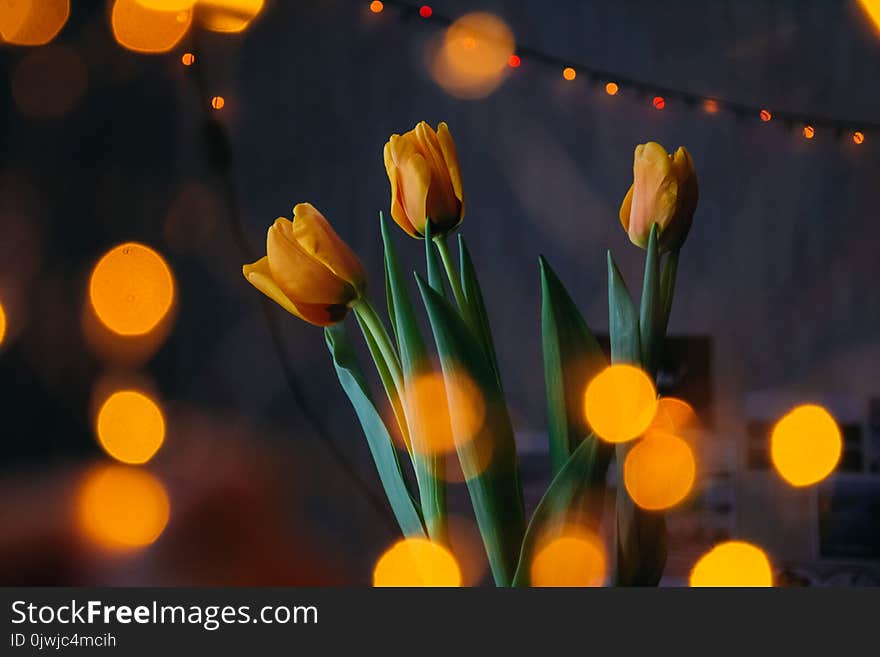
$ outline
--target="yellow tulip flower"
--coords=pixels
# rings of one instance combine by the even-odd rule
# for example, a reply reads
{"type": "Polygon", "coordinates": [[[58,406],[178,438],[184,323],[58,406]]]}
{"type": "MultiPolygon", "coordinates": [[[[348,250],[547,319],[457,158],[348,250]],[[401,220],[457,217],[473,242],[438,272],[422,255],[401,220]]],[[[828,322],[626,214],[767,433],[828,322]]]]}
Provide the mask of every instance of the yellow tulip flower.
{"type": "Polygon", "coordinates": [[[396,223],[413,237],[422,238],[425,233],[426,222],[430,219],[432,236],[444,235],[459,225],[464,215],[464,201],[461,177],[455,145],[447,125],[441,122],[436,131],[423,121],[412,130],[402,135],[392,134],[384,149],[384,160],[391,187],[391,214],[396,223]]]}
{"type": "Polygon", "coordinates": [[[330,325],[343,320],[349,307],[362,296],[365,286],[365,275],[359,259],[336,233],[321,213],[309,203],[295,205],[293,221],[279,217],[267,231],[267,255],[255,262],[243,266],[243,274],[251,284],[290,313],[318,326],[330,325]]]}
{"type": "Polygon", "coordinates": [[[632,242],[642,248],[646,248],[652,225],[658,224],[660,251],[666,251],[678,249],[684,241],[690,228],[698,197],[698,186],[692,158],[684,147],[679,147],[674,154],[667,153],[663,146],[654,141],[636,146],[633,167],[633,182],[623,201],[620,210],[620,219],[632,242]]]}

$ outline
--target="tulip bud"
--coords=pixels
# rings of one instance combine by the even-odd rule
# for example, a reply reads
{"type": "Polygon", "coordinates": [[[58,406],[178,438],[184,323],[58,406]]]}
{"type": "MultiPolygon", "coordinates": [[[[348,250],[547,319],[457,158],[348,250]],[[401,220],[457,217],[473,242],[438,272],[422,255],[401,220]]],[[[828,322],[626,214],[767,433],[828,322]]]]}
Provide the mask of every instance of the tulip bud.
{"type": "Polygon", "coordinates": [[[662,146],[654,141],[636,147],[633,168],[633,182],[623,201],[620,210],[620,219],[632,242],[642,248],[646,248],[652,225],[657,223],[659,231],[659,246],[661,251],[671,251],[679,248],[687,236],[697,204],[698,188],[693,162],[687,150],[681,146],[674,154],[668,154],[662,146]]]}
{"type": "Polygon", "coordinates": [[[267,232],[267,255],[254,263],[243,266],[243,274],[250,283],[289,312],[315,325],[326,326],[343,320],[350,305],[362,296],[365,285],[365,275],[359,259],[335,232],[321,213],[309,203],[295,206],[293,221],[279,217],[267,232]]]}
{"type": "Polygon", "coordinates": [[[426,222],[431,221],[431,234],[436,237],[447,233],[459,225],[464,215],[464,204],[461,178],[455,144],[446,124],[441,122],[436,132],[423,120],[412,130],[402,135],[393,134],[384,149],[384,160],[391,187],[391,214],[396,223],[413,237],[422,238],[426,231],[426,222]]]}

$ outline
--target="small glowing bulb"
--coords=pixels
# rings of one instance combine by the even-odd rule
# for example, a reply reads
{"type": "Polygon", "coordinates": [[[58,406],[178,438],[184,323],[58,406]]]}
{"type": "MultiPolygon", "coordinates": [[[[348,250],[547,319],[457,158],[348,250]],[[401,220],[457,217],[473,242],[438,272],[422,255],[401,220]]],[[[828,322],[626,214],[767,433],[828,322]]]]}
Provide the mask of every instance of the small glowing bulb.
{"type": "Polygon", "coordinates": [[[419,9],[419,13],[421,17],[426,19],[431,17],[433,13],[432,8],[428,5],[422,5],[419,9]]]}
{"type": "Polygon", "coordinates": [[[195,57],[193,53],[187,52],[182,55],[181,60],[182,64],[188,67],[193,65],[195,61],[195,57]]]}
{"type": "Polygon", "coordinates": [[[516,68],[520,67],[521,63],[521,58],[515,54],[510,54],[508,61],[508,65],[512,68],[516,68]]]}
{"type": "Polygon", "coordinates": [[[806,125],[803,129],[803,134],[804,138],[809,139],[813,139],[815,135],[815,131],[814,127],[810,125],[806,125]]]}
{"type": "Polygon", "coordinates": [[[612,96],[617,95],[619,91],[619,87],[617,83],[613,82],[608,82],[605,86],[605,90],[607,94],[612,96]]]}
{"type": "Polygon", "coordinates": [[[660,110],[664,109],[665,105],[665,99],[661,96],[655,96],[652,102],[655,109],[660,110]]]}
{"type": "Polygon", "coordinates": [[[713,99],[706,99],[703,104],[704,110],[709,114],[716,114],[719,110],[719,105],[717,101],[713,99]]]}
{"type": "Polygon", "coordinates": [[[372,13],[381,13],[384,8],[384,3],[379,0],[373,0],[370,4],[369,8],[372,13]]]}
{"type": "Polygon", "coordinates": [[[852,139],[855,144],[860,145],[865,141],[865,137],[863,133],[859,131],[855,131],[852,136],[852,139]]]}
{"type": "Polygon", "coordinates": [[[577,74],[574,68],[570,67],[565,67],[562,73],[564,80],[571,81],[575,79],[577,74]]]}
{"type": "Polygon", "coordinates": [[[225,101],[224,97],[220,96],[214,96],[211,101],[211,107],[215,110],[221,110],[225,105],[225,101]]]}
{"type": "Polygon", "coordinates": [[[769,110],[765,109],[762,109],[759,114],[761,121],[765,122],[769,122],[772,118],[772,114],[769,110]]]}

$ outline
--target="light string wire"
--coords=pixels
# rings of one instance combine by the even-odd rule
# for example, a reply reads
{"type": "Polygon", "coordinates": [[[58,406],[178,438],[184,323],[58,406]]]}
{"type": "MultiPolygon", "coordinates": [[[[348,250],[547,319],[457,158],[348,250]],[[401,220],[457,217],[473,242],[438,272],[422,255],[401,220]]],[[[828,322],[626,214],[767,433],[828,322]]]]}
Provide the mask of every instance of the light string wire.
{"type": "MultiPolygon", "coordinates": [[[[513,53],[519,58],[518,68],[521,63],[537,62],[560,71],[571,67],[578,75],[583,74],[593,83],[614,83],[621,88],[632,88],[641,96],[658,96],[666,100],[678,100],[690,108],[709,102],[715,103],[715,112],[726,110],[738,118],[755,118],[764,121],[779,121],[790,127],[800,124],[814,128],[830,128],[838,140],[846,133],[860,133],[863,141],[866,133],[880,134],[880,122],[870,121],[860,121],[774,108],[767,105],[753,105],[718,96],[698,93],[688,90],[654,83],[567,59],[527,45],[517,44],[513,53]],[[768,118],[762,118],[765,111],[768,118]]],[[[455,22],[455,18],[435,12],[429,5],[418,5],[401,0],[385,0],[382,5],[396,8],[398,16],[403,22],[416,21],[447,27],[455,22]]],[[[363,5],[363,0],[359,0],[359,4],[363,5]]]]}

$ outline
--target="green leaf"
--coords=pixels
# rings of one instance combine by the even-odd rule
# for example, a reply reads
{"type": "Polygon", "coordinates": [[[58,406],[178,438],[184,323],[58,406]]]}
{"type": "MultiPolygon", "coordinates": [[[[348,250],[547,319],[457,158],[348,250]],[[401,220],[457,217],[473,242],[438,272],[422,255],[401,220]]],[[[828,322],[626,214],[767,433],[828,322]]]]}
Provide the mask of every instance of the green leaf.
{"type": "Polygon", "coordinates": [[[459,246],[460,274],[464,296],[468,307],[466,317],[469,317],[471,326],[481,343],[495,374],[500,388],[501,386],[500,372],[490,325],[477,275],[470,254],[463,237],[459,234],[458,238],[459,246]]]}
{"type": "Polygon", "coordinates": [[[653,377],[656,365],[655,361],[660,345],[661,338],[658,334],[657,319],[660,313],[661,300],[660,295],[660,282],[658,240],[658,224],[653,224],[650,232],[646,255],[639,322],[642,362],[646,371],[653,377]]]}
{"type": "Polygon", "coordinates": [[[372,400],[362,372],[350,343],[344,323],[325,328],[325,339],[333,360],[338,378],[352,405],[360,422],[387,498],[404,536],[425,537],[425,531],[418,508],[409,491],[402,473],[393,442],[380,414],[372,400]]]}
{"type": "Polygon", "coordinates": [[[538,259],[540,263],[542,294],[541,325],[548,421],[549,450],[553,475],[557,475],[582,440],[590,431],[583,412],[583,396],[588,382],[608,364],[601,348],[564,286],[543,256],[538,259]]]}
{"type": "Polygon", "coordinates": [[[482,347],[455,309],[422,279],[416,276],[435,339],[449,396],[449,404],[456,447],[494,579],[498,586],[507,586],[513,578],[525,529],[522,492],[519,475],[513,429],[495,373],[482,347]],[[484,420],[476,435],[470,435],[460,415],[464,400],[458,396],[466,393],[469,384],[475,385],[482,395],[485,406],[484,420]],[[486,464],[486,455],[492,456],[486,464]]]}
{"type": "Polygon", "coordinates": [[[425,413],[427,400],[415,399],[421,395],[413,388],[418,377],[431,374],[432,368],[404,281],[390,231],[382,213],[380,213],[381,232],[384,246],[384,260],[389,297],[388,302],[396,332],[405,388],[405,409],[423,516],[431,539],[440,542],[446,542],[446,488],[444,479],[445,455],[437,453],[429,444],[429,432],[439,429],[429,426],[425,413]]]}
{"type": "Polygon", "coordinates": [[[552,481],[533,514],[524,539],[517,569],[513,582],[513,586],[532,586],[530,570],[535,554],[543,544],[558,537],[573,525],[584,525],[597,532],[601,519],[605,490],[605,479],[614,446],[596,439],[592,434],[582,440],[552,481]]]}
{"type": "MultiPolygon", "coordinates": [[[[657,584],[662,576],[666,560],[666,528],[663,514],[644,511],[635,505],[625,489],[623,474],[623,463],[633,442],[616,445],[617,501],[617,540],[615,581],[618,585],[631,586],[652,586],[657,584]]],[[[609,251],[608,258],[609,282],[609,325],[612,363],[627,363],[641,366],[640,322],[627,287],[609,251]]]]}

